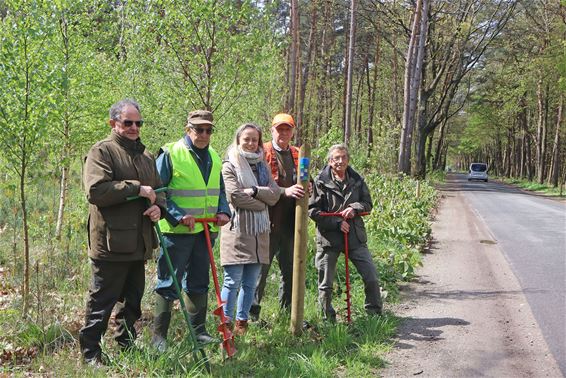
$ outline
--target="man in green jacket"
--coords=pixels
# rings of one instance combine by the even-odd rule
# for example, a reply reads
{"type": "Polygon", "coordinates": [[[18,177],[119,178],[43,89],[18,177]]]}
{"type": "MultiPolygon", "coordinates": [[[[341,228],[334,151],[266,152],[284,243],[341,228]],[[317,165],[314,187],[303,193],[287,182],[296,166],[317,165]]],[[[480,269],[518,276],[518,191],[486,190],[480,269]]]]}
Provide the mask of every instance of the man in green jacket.
{"type": "Polygon", "coordinates": [[[109,123],[112,130],[108,138],[96,143],[89,151],[84,164],[84,185],[89,205],[88,232],[88,254],[91,262],[92,280],[88,296],[84,325],[79,334],[80,349],[84,359],[89,364],[98,365],[102,363],[100,340],[106,330],[113,307],[117,304],[116,318],[117,330],[115,338],[121,347],[126,348],[131,346],[136,336],[134,324],[141,315],[141,301],[145,284],[144,261],[152,257],[152,251],[158,246],[152,223],[159,220],[165,209],[164,196],[155,194],[154,189],[162,185],[152,157],[146,150],[139,137],[143,122],[139,106],[135,101],[126,99],[111,105],[109,123]],[[145,197],[150,203],[149,208],[145,199],[127,201],[129,196],[145,197]]]}

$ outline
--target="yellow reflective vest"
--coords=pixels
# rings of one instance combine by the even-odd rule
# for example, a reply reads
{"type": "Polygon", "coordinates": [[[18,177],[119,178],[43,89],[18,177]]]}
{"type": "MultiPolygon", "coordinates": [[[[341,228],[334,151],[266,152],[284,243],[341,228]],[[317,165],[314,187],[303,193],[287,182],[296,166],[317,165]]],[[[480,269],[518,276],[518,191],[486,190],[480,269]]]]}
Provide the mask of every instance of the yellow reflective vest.
{"type": "MultiPolygon", "coordinates": [[[[192,215],[196,218],[210,218],[216,216],[218,209],[220,190],[220,178],[222,166],[222,162],[216,151],[209,146],[208,151],[212,162],[212,166],[207,186],[205,182],[197,162],[186,145],[185,140],[181,139],[179,141],[165,145],[162,150],[168,150],[172,166],[172,176],[168,186],[168,196],[174,202],[188,215],[192,215]]],[[[187,226],[180,224],[174,227],[164,218],[158,222],[162,233],[195,234],[204,230],[202,223],[197,222],[194,229],[190,232],[187,226]]],[[[211,232],[218,232],[218,228],[215,223],[209,223],[211,232]]]]}

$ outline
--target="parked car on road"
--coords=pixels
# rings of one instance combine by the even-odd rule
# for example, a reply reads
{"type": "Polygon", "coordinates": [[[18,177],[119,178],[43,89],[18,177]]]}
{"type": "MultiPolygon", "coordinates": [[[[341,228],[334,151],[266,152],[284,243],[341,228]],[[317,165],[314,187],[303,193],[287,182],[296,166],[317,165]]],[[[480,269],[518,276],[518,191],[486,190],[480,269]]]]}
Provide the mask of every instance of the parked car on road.
{"type": "Polygon", "coordinates": [[[469,171],[467,179],[468,181],[477,180],[488,182],[488,177],[487,173],[488,167],[486,163],[472,163],[471,165],[470,163],[469,171]]]}

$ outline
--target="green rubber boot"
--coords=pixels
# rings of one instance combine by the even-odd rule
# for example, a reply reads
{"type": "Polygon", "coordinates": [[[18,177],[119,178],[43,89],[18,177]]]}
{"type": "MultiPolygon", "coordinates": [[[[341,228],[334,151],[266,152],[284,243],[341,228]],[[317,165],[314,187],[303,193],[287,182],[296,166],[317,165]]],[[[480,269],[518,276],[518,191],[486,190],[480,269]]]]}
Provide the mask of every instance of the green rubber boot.
{"type": "Polygon", "coordinates": [[[207,293],[201,294],[188,294],[184,293],[186,302],[186,308],[189,314],[189,320],[194,330],[197,342],[204,344],[214,343],[218,341],[209,334],[206,329],[206,325],[207,305],[208,297],[207,293]]]}
{"type": "Polygon", "coordinates": [[[172,301],[168,301],[160,295],[156,295],[156,302],[153,327],[152,344],[159,352],[163,353],[167,348],[167,336],[168,330],[170,323],[171,317],[172,301]]]}

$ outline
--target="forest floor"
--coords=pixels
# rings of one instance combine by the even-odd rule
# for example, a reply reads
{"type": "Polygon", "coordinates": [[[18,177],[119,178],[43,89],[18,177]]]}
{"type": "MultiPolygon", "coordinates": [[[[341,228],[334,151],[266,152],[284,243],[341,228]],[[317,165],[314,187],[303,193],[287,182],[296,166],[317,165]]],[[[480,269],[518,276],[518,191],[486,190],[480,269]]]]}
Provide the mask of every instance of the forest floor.
{"type": "Polygon", "coordinates": [[[393,311],[401,318],[393,350],[385,357],[389,366],[380,372],[385,377],[406,377],[410,376],[433,377],[460,377],[481,376],[514,377],[562,377],[561,373],[546,344],[516,278],[498,247],[486,226],[469,207],[462,194],[456,191],[442,192],[442,202],[432,229],[433,241],[423,259],[423,267],[417,270],[417,278],[401,288],[402,300],[393,311]]]}

